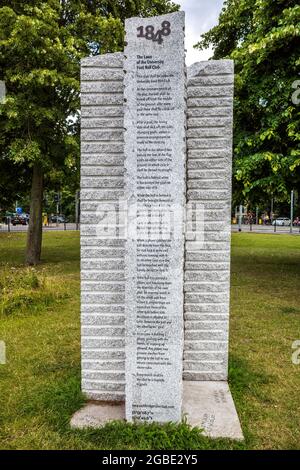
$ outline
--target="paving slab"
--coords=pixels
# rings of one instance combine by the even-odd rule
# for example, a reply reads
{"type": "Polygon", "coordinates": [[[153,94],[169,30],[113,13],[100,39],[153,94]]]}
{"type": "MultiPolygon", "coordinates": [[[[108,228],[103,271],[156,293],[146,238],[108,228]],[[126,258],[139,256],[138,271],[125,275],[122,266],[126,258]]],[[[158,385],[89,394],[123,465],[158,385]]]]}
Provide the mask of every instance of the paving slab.
{"type": "MultiPolygon", "coordinates": [[[[227,381],[183,381],[183,416],[187,417],[187,422],[193,427],[199,427],[203,429],[204,435],[213,438],[228,438],[238,440],[243,440],[244,438],[240,423],[227,381]]],[[[110,421],[121,420],[125,420],[125,403],[88,402],[85,406],[74,414],[71,420],[71,427],[80,429],[89,427],[96,428],[102,427],[110,421]]]]}
{"type": "Polygon", "coordinates": [[[244,439],[241,427],[237,413],[227,381],[184,381],[183,394],[183,413],[187,418],[187,422],[193,427],[198,427],[202,428],[205,435],[212,438],[227,438],[239,440],[244,439]]]}

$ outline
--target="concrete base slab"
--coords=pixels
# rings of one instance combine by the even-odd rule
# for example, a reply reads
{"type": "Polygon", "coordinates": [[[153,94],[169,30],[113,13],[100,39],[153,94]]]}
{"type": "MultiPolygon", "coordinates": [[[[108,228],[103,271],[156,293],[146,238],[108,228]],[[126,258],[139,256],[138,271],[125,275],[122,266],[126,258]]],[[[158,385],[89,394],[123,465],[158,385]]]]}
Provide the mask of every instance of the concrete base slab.
{"type": "Polygon", "coordinates": [[[74,414],[71,420],[70,424],[72,428],[78,428],[80,429],[89,427],[96,428],[102,427],[106,424],[111,421],[120,420],[125,420],[125,403],[101,402],[88,402],[85,406],[74,414]]]}
{"type": "Polygon", "coordinates": [[[228,438],[238,440],[243,440],[244,438],[236,410],[229,387],[227,382],[203,381],[183,381],[183,413],[187,418],[187,422],[193,427],[199,427],[203,429],[203,434],[212,438],[228,438]]]}
{"type": "MultiPolygon", "coordinates": [[[[203,429],[203,434],[212,438],[228,438],[238,440],[244,439],[239,420],[231,394],[229,387],[227,382],[211,382],[183,381],[183,415],[187,417],[187,422],[193,427],[199,427],[203,429]]],[[[89,402],[80,410],[75,413],[71,420],[71,427],[76,428],[88,428],[86,427],[98,428],[103,426],[110,421],[119,420],[125,420],[125,403],[89,402]]]]}

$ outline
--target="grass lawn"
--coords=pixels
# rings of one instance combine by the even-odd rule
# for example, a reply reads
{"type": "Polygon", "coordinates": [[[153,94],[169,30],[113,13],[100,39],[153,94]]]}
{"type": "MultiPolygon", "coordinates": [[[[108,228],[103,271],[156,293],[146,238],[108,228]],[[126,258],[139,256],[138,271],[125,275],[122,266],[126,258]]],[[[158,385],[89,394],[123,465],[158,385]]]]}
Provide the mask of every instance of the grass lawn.
{"type": "Polygon", "coordinates": [[[22,267],[25,242],[25,234],[0,234],[0,339],[7,343],[7,365],[0,365],[0,449],[257,449],[300,449],[300,366],[292,365],[292,342],[300,338],[300,304],[299,300],[300,274],[300,237],[286,235],[234,234],[232,255],[231,328],[230,351],[230,384],[246,439],[244,444],[223,440],[211,440],[203,437],[200,432],[185,425],[175,426],[111,424],[100,430],[74,431],[69,428],[70,416],[85,402],[80,390],[79,281],[79,234],[75,232],[54,232],[44,234],[43,263],[36,270],[22,267]]]}

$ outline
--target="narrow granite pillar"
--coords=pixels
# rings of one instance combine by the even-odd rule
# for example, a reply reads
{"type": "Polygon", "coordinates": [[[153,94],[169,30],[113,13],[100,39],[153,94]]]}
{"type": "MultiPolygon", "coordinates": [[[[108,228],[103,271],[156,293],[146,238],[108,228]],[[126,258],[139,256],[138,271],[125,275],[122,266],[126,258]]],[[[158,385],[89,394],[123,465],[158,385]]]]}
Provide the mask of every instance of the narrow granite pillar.
{"type": "Polygon", "coordinates": [[[81,71],[81,247],[81,301],[82,347],[82,389],[88,398],[97,400],[118,401],[125,399],[125,356],[124,345],[125,341],[124,318],[124,236],[120,231],[118,222],[120,201],[124,196],[123,82],[123,54],[116,53],[83,59],[81,71]]]}
{"type": "Polygon", "coordinates": [[[133,18],[126,21],[125,75],[125,140],[126,198],[128,205],[129,222],[125,258],[126,280],[126,418],[130,421],[134,419],[159,422],[180,421],[182,416],[183,301],[183,264],[184,248],[183,211],[185,204],[185,160],[186,156],[185,129],[185,84],[184,13],[180,12],[155,18],[133,18]]]}
{"type": "Polygon", "coordinates": [[[187,225],[185,259],[185,326],[184,379],[190,381],[210,381],[227,380],[230,273],[231,205],[232,130],[233,122],[233,62],[229,60],[221,60],[196,63],[188,69],[188,117],[187,144],[188,148],[187,165],[188,170],[187,187],[188,221],[187,225]]]}

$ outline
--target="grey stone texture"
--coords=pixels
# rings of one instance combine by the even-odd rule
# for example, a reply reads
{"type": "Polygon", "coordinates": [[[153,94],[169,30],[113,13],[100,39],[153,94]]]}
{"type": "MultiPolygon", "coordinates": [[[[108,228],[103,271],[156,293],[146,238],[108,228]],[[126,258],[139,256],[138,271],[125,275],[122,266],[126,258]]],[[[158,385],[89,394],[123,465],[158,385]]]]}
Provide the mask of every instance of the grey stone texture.
{"type": "Polygon", "coordinates": [[[72,429],[98,428],[102,427],[106,424],[111,421],[120,420],[125,420],[125,407],[124,403],[116,402],[114,404],[110,403],[101,403],[97,404],[93,403],[89,403],[75,413],[72,417],[70,424],[72,429]]]}
{"type": "Polygon", "coordinates": [[[126,354],[126,420],[135,420],[164,422],[181,421],[182,399],[183,318],[183,267],[184,253],[183,220],[181,216],[185,205],[186,115],[186,79],[184,41],[184,12],[152,18],[132,18],[126,21],[125,74],[125,163],[126,199],[129,203],[130,219],[129,233],[126,244],[125,264],[126,284],[125,288],[126,354]],[[166,240],[155,234],[153,215],[158,209],[173,213],[178,207],[180,213],[177,224],[170,228],[166,240]],[[148,24],[156,31],[170,23],[170,34],[162,37],[162,43],[137,36],[138,28],[142,26],[147,31],[148,24]],[[138,231],[142,228],[144,221],[138,214],[145,209],[151,212],[151,218],[144,234],[138,231]],[[147,262],[146,273],[139,265],[147,262]],[[148,238],[149,227],[155,236],[148,238]],[[166,195],[169,203],[163,203],[166,195]],[[159,302],[159,307],[154,306],[159,302]]]}
{"type": "Polygon", "coordinates": [[[197,427],[202,429],[204,435],[213,438],[227,438],[242,441],[244,438],[239,420],[231,394],[228,384],[223,381],[195,381],[184,381],[183,404],[183,413],[186,417],[188,423],[193,427],[197,427]]]}
{"type": "MultiPolygon", "coordinates": [[[[99,234],[99,225],[104,216],[109,223],[110,209],[124,197],[125,171],[124,142],[124,54],[117,53],[84,59],[81,68],[82,94],[81,224],[82,346],[82,388],[87,397],[94,400],[120,401],[125,399],[125,237],[125,233],[113,234],[109,237],[99,234]]],[[[232,139],[233,65],[231,61],[210,61],[195,64],[188,69],[187,153],[187,196],[189,204],[196,203],[202,204],[203,224],[199,230],[200,244],[194,237],[192,220],[188,218],[185,250],[184,289],[184,327],[185,335],[183,369],[183,379],[190,381],[227,380],[230,259],[231,149],[232,139]]]]}
{"type": "Polygon", "coordinates": [[[99,233],[99,225],[103,219],[109,222],[109,217],[115,214],[115,202],[124,196],[124,162],[123,59],[123,53],[115,53],[84,59],[81,68],[81,106],[82,112],[81,151],[81,312],[82,334],[82,389],[88,398],[97,400],[112,401],[124,400],[125,381],[124,302],[125,277],[124,272],[124,240],[114,233],[107,237],[107,232],[99,233]]]}
{"type": "Polygon", "coordinates": [[[233,87],[234,77],[233,62],[229,60],[199,62],[188,68],[187,94],[188,98],[187,125],[187,205],[199,204],[203,213],[203,224],[199,227],[200,242],[193,241],[192,224],[187,223],[187,230],[185,256],[185,338],[183,371],[183,379],[189,381],[226,381],[228,373],[228,335],[229,313],[230,271],[230,254],[231,184],[232,137],[233,103],[233,87]]]}

